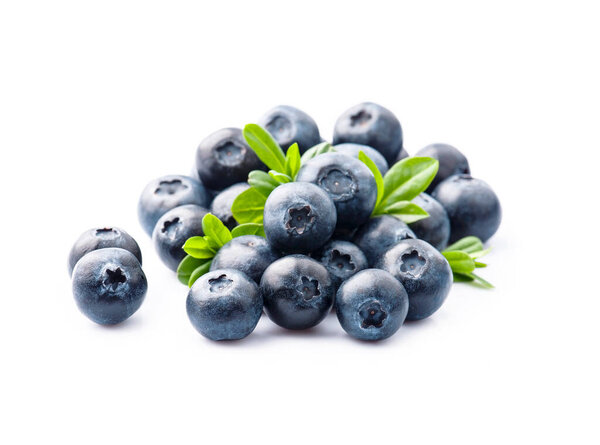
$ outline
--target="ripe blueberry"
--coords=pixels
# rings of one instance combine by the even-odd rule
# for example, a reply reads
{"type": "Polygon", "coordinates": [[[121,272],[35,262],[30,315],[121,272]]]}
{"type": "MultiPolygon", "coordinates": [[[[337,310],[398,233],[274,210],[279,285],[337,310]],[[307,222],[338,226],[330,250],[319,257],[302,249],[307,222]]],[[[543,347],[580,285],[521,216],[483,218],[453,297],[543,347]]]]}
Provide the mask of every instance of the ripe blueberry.
{"type": "Polygon", "coordinates": [[[336,287],[336,288],[345,280],[349,278],[358,272],[368,267],[367,259],[363,252],[354,244],[348,241],[332,240],[325,245],[317,257],[318,260],[327,268],[336,287]]]}
{"type": "Polygon", "coordinates": [[[358,230],[353,239],[353,241],[363,252],[367,258],[370,267],[373,267],[381,255],[391,247],[400,241],[409,238],[416,238],[416,236],[410,228],[402,221],[390,215],[385,215],[372,218],[358,230]]]}
{"type": "Polygon", "coordinates": [[[321,139],[317,125],[313,119],[304,112],[296,108],[284,105],[280,105],[270,110],[262,116],[258,123],[268,131],[283,149],[285,152],[294,142],[298,143],[299,149],[301,154],[313,146],[320,143],[321,139]]]}
{"type": "Polygon", "coordinates": [[[343,143],[332,147],[338,152],[343,153],[358,159],[359,152],[362,151],[373,161],[378,168],[381,174],[385,175],[389,168],[388,163],[381,153],[370,146],[352,143],[343,143]]]}
{"type": "Polygon", "coordinates": [[[216,195],[210,206],[210,212],[220,219],[230,230],[237,225],[237,223],[233,216],[231,208],[238,195],[250,187],[248,183],[243,182],[235,184],[225,189],[216,195]]]}
{"type": "Polygon", "coordinates": [[[429,217],[410,224],[409,226],[418,238],[423,240],[434,246],[437,250],[443,250],[447,245],[450,235],[450,221],[444,207],[438,202],[426,193],[423,193],[412,200],[429,214],[429,217]]]}
{"type": "Polygon", "coordinates": [[[467,158],[456,148],[447,144],[436,143],[427,146],[418,151],[416,156],[431,157],[439,161],[439,169],[434,179],[427,189],[427,193],[432,193],[437,185],[452,175],[461,174],[469,174],[470,170],[467,158]]]}
{"type": "Polygon", "coordinates": [[[402,148],[398,154],[397,158],[396,158],[395,162],[399,162],[401,160],[409,157],[409,155],[405,148],[402,148]]]}

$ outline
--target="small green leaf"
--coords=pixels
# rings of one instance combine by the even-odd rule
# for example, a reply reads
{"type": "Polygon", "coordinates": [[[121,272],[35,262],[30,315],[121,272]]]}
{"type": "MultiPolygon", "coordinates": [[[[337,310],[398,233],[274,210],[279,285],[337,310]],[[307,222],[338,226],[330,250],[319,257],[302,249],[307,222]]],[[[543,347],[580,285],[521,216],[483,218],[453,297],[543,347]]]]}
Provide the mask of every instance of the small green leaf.
{"type": "MultiPolygon", "coordinates": [[[[232,236],[228,228],[224,225],[222,221],[212,214],[208,213],[203,217],[202,222],[202,226],[205,236],[209,237],[212,240],[217,244],[217,247],[221,247],[231,240],[232,236]]],[[[210,240],[207,241],[210,243],[210,240]]]]}
{"type": "Polygon", "coordinates": [[[293,143],[288,149],[286,154],[285,163],[285,173],[293,180],[294,180],[300,168],[301,162],[299,147],[297,143],[293,143]]]}
{"type": "Polygon", "coordinates": [[[425,157],[409,157],[398,162],[391,167],[383,178],[384,184],[384,195],[379,205],[384,207],[399,201],[410,201],[424,191],[425,191],[437,173],[439,167],[439,163],[436,159],[425,157]]]}
{"type": "Polygon", "coordinates": [[[233,228],[231,233],[234,238],[245,235],[256,235],[260,236],[265,237],[264,229],[262,224],[252,223],[246,223],[237,226],[233,228]]]}
{"type": "Polygon", "coordinates": [[[452,244],[445,249],[444,248],[444,252],[451,251],[461,251],[469,253],[479,252],[483,250],[483,245],[480,239],[474,236],[467,236],[452,244]]]}
{"type": "Polygon", "coordinates": [[[472,272],[476,268],[473,260],[467,253],[460,251],[450,251],[448,252],[442,252],[443,255],[447,260],[451,268],[453,273],[468,274],[472,272]]]}
{"type": "Polygon", "coordinates": [[[429,214],[423,209],[415,203],[408,201],[400,201],[389,205],[381,209],[381,213],[374,213],[374,215],[387,214],[394,216],[399,219],[408,224],[412,223],[425,218],[429,217],[429,214]]]}
{"type": "Polygon", "coordinates": [[[277,180],[273,178],[266,172],[258,170],[254,170],[249,173],[248,180],[249,185],[254,188],[266,197],[280,184],[277,180]]]}
{"type": "Polygon", "coordinates": [[[301,157],[301,163],[302,165],[311,159],[319,155],[330,152],[336,152],[335,148],[328,142],[323,142],[316,145],[307,150],[301,157]]]}
{"type": "Polygon", "coordinates": [[[471,258],[476,259],[480,258],[486,255],[491,252],[492,248],[491,247],[484,250],[481,250],[469,253],[471,257],[471,258]]]}
{"type": "Polygon", "coordinates": [[[486,268],[487,266],[487,264],[486,263],[482,263],[477,261],[474,261],[475,267],[478,268],[486,268]]]}
{"type": "Polygon", "coordinates": [[[203,264],[208,261],[205,259],[198,259],[191,256],[187,255],[180,263],[177,270],[177,277],[180,282],[186,285],[188,285],[190,277],[195,270],[203,264]]]}
{"type": "Polygon", "coordinates": [[[474,280],[474,278],[470,275],[466,275],[458,273],[453,273],[453,281],[456,282],[473,282],[474,280]]]}
{"type": "Polygon", "coordinates": [[[189,287],[192,287],[196,280],[209,271],[212,261],[213,260],[208,260],[199,266],[194,270],[190,276],[188,283],[187,283],[189,287]]]}
{"type": "Polygon", "coordinates": [[[246,223],[262,223],[264,207],[267,197],[262,194],[255,188],[251,187],[240,194],[234,201],[232,208],[233,215],[237,222],[241,224],[246,223]]]}
{"type": "Polygon", "coordinates": [[[272,170],[271,169],[268,173],[269,176],[276,181],[281,184],[288,183],[292,181],[292,178],[286,174],[282,173],[272,170]]]}
{"type": "Polygon", "coordinates": [[[471,273],[470,276],[479,284],[485,288],[491,289],[495,287],[489,282],[485,280],[481,277],[473,273],[471,273]]]}
{"type": "Polygon", "coordinates": [[[203,237],[199,236],[195,236],[188,239],[184,244],[183,249],[188,255],[198,259],[206,259],[214,257],[216,251],[207,240],[203,237]]]}
{"type": "Polygon", "coordinates": [[[243,134],[246,141],[250,147],[256,154],[261,161],[271,169],[282,172],[285,171],[285,156],[283,151],[279,145],[271,135],[271,134],[257,124],[247,124],[243,130],[243,134]]]}
{"type": "Polygon", "coordinates": [[[377,190],[377,197],[376,204],[374,209],[377,209],[380,203],[383,198],[384,192],[384,187],[383,178],[378,168],[374,162],[361,150],[358,157],[370,170],[374,176],[376,184],[377,190]]]}

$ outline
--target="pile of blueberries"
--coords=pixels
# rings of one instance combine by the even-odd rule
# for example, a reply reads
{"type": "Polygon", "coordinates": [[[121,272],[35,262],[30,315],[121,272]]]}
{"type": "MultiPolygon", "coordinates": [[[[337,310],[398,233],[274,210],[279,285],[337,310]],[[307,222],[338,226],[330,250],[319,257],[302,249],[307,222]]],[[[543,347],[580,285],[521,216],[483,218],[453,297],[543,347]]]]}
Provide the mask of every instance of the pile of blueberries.
{"type": "MultiPolygon", "coordinates": [[[[236,236],[216,250],[209,269],[194,282],[187,297],[187,313],[192,324],[202,335],[213,340],[243,339],[254,330],[263,312],[282,328],[301,330],[317,326],[333,308],[344,331],[360,340],[380,340],[392,336],[406,320],[419,320],[430,316],[440,308],[452,287],[453,274],[447,259],[439,251],[466,236],[475,236],[486,242],[500,226],[501,210],[497,196],[485,182],[471,177],[467,157],[449,144],[432,144],[420,150],[415,156],[438,159],[440,169],[426,191],[413,200],[430,215],[409,225],[391,215],[372,216],[378,192],[373,172],[358,158],[361,151],[369,157],[383,175],[397,162],[407,157],[400,122],[388,109],[373,103],[362,103],[344,112],[336,122],[331,151],[303,162],[294,180],[277,186],[266,199],[262,221],[264,234],[236,236]]],[[[138,217],[163,263],[175,272],[187,253],[182,248],[189,238],[205,235],[202,223],[208,213],[214,215],[230,230],[238,225],[231,208],[238,195],[249,189],[248,176],[252,170],[269,170],[248,144],[241,129],[227,127],[208,136],[198,146],[192,176],[172,175],[152,180],[142,192],[138,206],[138,217]]],[[[116,324],[130,317],[142,304],[147,288],[139,246],[131,236],[119,228],[97,228],[84,233],[74,245],[68,258],[76,304],[87,317],[100,324],[116,324]]],[[[278,106],[264,115],[259,122],[285,152],[296,142],[301,154],[323,142],[315,121],[303,111],[287,106],[278,106]]]]}

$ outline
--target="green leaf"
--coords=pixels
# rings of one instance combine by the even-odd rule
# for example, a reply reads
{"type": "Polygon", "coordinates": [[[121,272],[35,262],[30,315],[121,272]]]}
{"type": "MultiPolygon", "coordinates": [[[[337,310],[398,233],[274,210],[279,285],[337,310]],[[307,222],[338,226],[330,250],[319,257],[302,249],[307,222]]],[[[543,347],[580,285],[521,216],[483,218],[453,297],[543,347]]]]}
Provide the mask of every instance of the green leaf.
{"type": "Polygon", "coordinates": [[[466,253],[471,253],[483,251],[483,245],[480,239],[474,236],[467,236],[452,244],[444,249],[444,252],[451,251],[462,251],[466,253]]]}
{"type": "Polygon", "coordinates": [[[286,174],[282,173],[272,170],[271,169],[268,173],[269,176],[276,181],[281,184],[288,183],[292,181],[292,178],[286,174]]]}
{"type": "Polygon", "coordinates": [[[449,263],[453,273],[467,274],[471,273],[475,269],[475,265],[473,260],[467,253],[460,251],[451,251],[447,252],[442,253],[449,263]]]}
{"type": "Polygon", "coordinates": [[[300,156],[299,147],[297,143],[293,143],[288,149],[286,154],[285,163],[285,173],[293,180],[294,180],[300,168],[301,164],[301,160],[300,156]]]}
{"type": "MultiPolygon", "coordinates": [[[[217,244],[217,247],[221,247],[232,239],[232,235],[228,228],[224,225],[222,221],[212,214],[208,213],[203,217],[202,222],[202,226],[205,236],[209,237],[212,240],[217,244]]],[[[210,243],[210,240],[207,241],[210,243]]]]}
{"type": "Polygon", "coordinates": [[[203,264],[211,260],[202,259],[198,259],[191,256],[187,255],[180,263],[177,270],[177,277],[180,282],[186,285],[188,285],[191,276],[194,271],[203,264]]]}
{"type": "Polygon", "coordinates": [[[378,168],[374,162],[361,150],[358,157],[370,170],[374,176],[376,184],[377,190],[377,198],[375,208],[376,210],[384,196],[384,187],[383,178],[378,168]]]}
{"type": "Polygon", "coordinates": [[[249,185],[254,188],[266,197],[280,184],[277,180],[273,178],[266,172],[258,170],[254,170],[249,173],[248,180],[249,185]]]}
{"type": "Polygon", "coordinates": [[[264,206],[267,198],[256,189],[251,187],[240,194],[234,201],[232,208],[233,215],[237,222],[241,224],[246,223],[262,223],[264,206]]]}
{"type": "Polygon", "coordinates": [[[245,235],[256,235],[260,236],[265,237],[264,229],[262,224],[252,223],[245,223],[234,227],[231,233],[234,238],[245,235]]]}
{"type": "Polygon", "coordinates": [[[491,252],[492,248],[491,247],[484,250],[480,250],[473,252],[468,253],[470,254],[471,258],[476,259],[480,258],[486,255],[491,252]]]}
{"type": "Polygon", "coordinates": [[[285,171],[285,156],[283,151],[279,145],[271,135],[267,131],[257,124],[247,124],[243,130],[243,134],[246,141],[250,147],[256,154],[261,161],[271,169],[281,172],[285,171]]]}
{"type": "Polygon", "coordinates": [[[439,167],[439,163],[436,159],[425,157],[410,157],[402,160],[393,165],[383,178],[384,184],[384,195],[379,205],[385,207],[398,201],[410,201],[424,191],[425,191],[437,173],[439,167]]]}
{"type": "Polygon", "coordinates": [[[494,286],[492,284],[481,277],[473,273],[471,273],[470,276],[479,284],[485,288],[490,289],[494,288],[494,286]]]}
{"type": "Polygon", "coordinates": [[[206,259],[214,257],[216,251],[207,240],[205,237],[197,236],[188,239],[184,244],[183,249],[188,255],[198,259],[206,259]]]}
{"type": "Polygon", "coordinates": [[[335,148],[328,142],[323,142],[316,145],[307,150],[301,157],[301,163],[302,165],[311,159],[319,155],[330,152],[336,152],[335,148]]]}
{"type": "Polygon", "coordinates": [[[487,264],[486,263],[482,263],[477,261],[474,261],[475,267],[478,268],[486,268],[487,266],[487,264]]]}
{"type": "Polygon", "coordinates": [[[474,280],[474,278],[470,275],[466,275],[458,273],[453,273],[453,281],[456,282],[473,282],[474,280]]]}
{"type": "Polygon", "coordinates": [[[409,224],[428,217],[429,215],[426,211],[416,204],[409,201],[400,201],[389,205],[381,209],[381,213],[374,213],[374,215],[387,214],[394,216],[406,223],[409,224]]]}
{"type": "Polygon", "coordinates": [[[192,287],[196,280],[209,271],[212,261],[213,260],[208,260],[199,266],[194,270],[190,276],[188,283],[187,283],[189,287],[192,287]]]}

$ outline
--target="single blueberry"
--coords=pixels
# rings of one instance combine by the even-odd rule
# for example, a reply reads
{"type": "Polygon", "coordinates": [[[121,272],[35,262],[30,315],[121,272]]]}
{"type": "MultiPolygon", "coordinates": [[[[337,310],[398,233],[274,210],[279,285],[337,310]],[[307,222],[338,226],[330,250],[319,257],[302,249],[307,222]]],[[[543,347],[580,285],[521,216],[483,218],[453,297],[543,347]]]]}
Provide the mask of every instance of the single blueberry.
{"type": "Polygon", "coordinates": [[[383,253],[398,242],[408,238],[416,238],[414,232],[402,221],[390,215],[384,215],[372,218],[358,230],[353,239],[353,241],[363,252],[367,258],[370,267],[373,267],[383,253]]]}
{"type": "Polygon", "coordinates": [[[272,247],[281,252],[294,253],[307,253],[322,247],[330,238],[335,228],[337,219],[335,206],[332,200],[326,192],[317,186],[309,183],[291,182],[277,187],[267,198],[264,208],[263,224],[266,237],[272,247]]]}
{"type": "Polygon", "coordinates": [[[386,271],[375,269],[365,269],[343,282],[336,295],[335,303],[337,317],[343,329],[352,337],[362,340],[381,340],[389,337],[398,331],[406,318],[409,305],[409,299],[406,291],[400,282],[386,271]]]}
{"type": "Polygon", "coordinates": [[[142,264],[142,255],[139,246],[133,237],[132,237],[125,231],[116,227],[101,227],[91,229],[85,232],[79,237],[70,250],[68,261],[68,265],[69,275],[71,276],[76,263],[85,255],[90,252],[100,249],[114,247],[120,248],[130,251],[142,264]]]}
{"type": "Polygon", "coordinates": [[[429,213],[429,217],[410,224],[409,226],[416,236],[432,245],[437,249],[441,251],[446,247],[450,236],[450,221],[444,208],[441,204],[426,193],[422,193],[413,200],[413,202],[429,213]]]}
{"type": "Polygon", "coordinates": [[[263,307],[263,300],[256,283],[240,271],[229,269],[217,269],[209,272],[200,277],[193,285],[189,291],[186,303],[187,313],[190,320],[195,329],[206,338],[217,341],[222,340],[237,340],[248,336],[255,328],[261,316],[263,307]]]}
{"type": "Polygon", "coordinates": [[[328,270],[337,289],[344,280],[349,278],[358,272],[368,267],[368,263],[365,255],[356,245],[348,241],[332,240],[325,245],[317,257],[317,258],[328,270]]]}
{"type": "Polygon", "coordinates": [[[337,215],[337,229],[353,228],[363,224],[369,219],[377,199],[377,186],[373,175],[367,166],[357,159],[341,153],[331,152],[314,157],[301,167],[296,178],[300,182],[307,182],[317,185],[329,195],[335,204],[337,215]]]}
{"type": "Polygon", "coordinates": [[[237,196],[246,190],[250,187],[248,183],[244,182],[235,184],[225,189],[216,195],[210,207],[210,212],[220,219],[230,230],[237,225],[237,223],[233,216],[231,208],[237,196]]]}
{"type": "Polygon", "coordinates": [[[440,183],[433,193],[433,197],[444,207],[450,220],[450,243],[470,235],[478,237],[485,242],[494,235],[500,225],[502,216],[501,207],[498,197],[488,184],[481,180],[473,178],[469,175],[455,175],[440,183]]]}
{"type": "Polygon", "coordinates": [[[77,306],[84,315],[98,324],[107,325],[117,324],[127,319],[139,309],[145,297],[147,290],[147,279],[137,258],[127,250],[119,248],[105,248],[89,252],[77,262],[73,272],[72,289],[77,306]]]}
{"type": "Polygon", "coordinates": [[[391,111],[377,104],[366,102],[357,105],[344,112],[338,119],[335,125],[333,140],[333,144],[336,145],[347,142],[356,143],[370,146],[379,151],[385,158],[390,166],[394,163],[403,145],[402,129],[400,123],[391,111]]]}
{"type": "Polygon", "coordinates": [[[395,163],[396,163],[404,159],[409,157],[409,155],[405,148],[402,148],[398,154],[397,159],[396,157],[395,163]]]}
{"type": "Polygon", "coordinates": [[[196,152],[196,168],[203,184],[207,187],[214,190],[221,190],[234,184],[246,181],[250,170],[265,170],[265,166],[247,144],[240,129],[236,128],[224,128],[211,134],[200,143],[196,152]]]}
{"type": "Polygon", "coordinates": [[[337,152],[343,153],[358,159],[359,152],[362,151],[373,161],[383,176],[389,169],[388,163],[381,153],[370,146],[352,143],[343,143],[337,145],[333,147],[337,152]]]}
{"type": "Polygon", "coordinates": [[[431,194],[437,185],[449,177],[458,174],[469,174],[470,170],[468,160],[459,150],[452,146],[447,144],[436,143],[427,146],[418,151],[416,156],[423,157],[431,157],[439,161],[439,167],[438,172],[426,191],[431,194]]]}
{"type": "Polygon", "coordinates": [[[193,204],[205,207],[209,204],[211,198],[205,188],[201,183],[190,177],[179,175],[169,175],[150,181],[144,189],[139,199],[138,206],[138,214],[139,220],[143,228],[150,237],[158,219],[168,211],[176,207],[187,204],[193,204]]]}
{"type": "Polygon", "coordinates": [[[315,260],[303,255],[290,255],[277,260],[266,269],[261,279],[260,288],[264,299],[265,311],[269,318],[279,326],[289,329],[305,329],[315,326],[323,320],[331,308],[334,301],[335,287],[330,275],[326,268],[315,260]]]}
{"type": "Polygon", "coordinates": [[[264,237],[253,235],[244,235],[233,239],[220,248],[211,263],[211,270],[220,269],[233,269],[238,270],[244,273],[250,278],[259,283],[265,269],[272,263],[280,257],[270,245],[264,237]]]}
{"type": "Polygon", "coordinates": [[[382,255],[376,267],[390,273],[401,282],[407,292],[409,301],[408,320],[417,320],[427,318],[439,309],[445,300],[452,286],[453,276],[448,262],[442,254],[424,240],[408,239],[398,243],[382,255]]]}
{"type": "Polygon", "coordinates": [[[313,146],[321,143],[321,138],[317,125],[313,119],[304,112],[296,108],[284,105],[280,105],[270,110],[259,120],[258,124],[265,128],[285,151],[295,142],[298,143],[299,149],[301,154],[313,146]]]}
{"type": "Polygon", "coordinates": [[[209,211],[202,207],[194,205],[184,205],[171,210],[162,216],[156,224],[152,237],[155,248],[160,258],[169,269],[176,271],[181,260],[187,255],[182,248],[189,237],[196,236],[200,236],[204,235],[202,227],[202,219],[209,211]]]}

